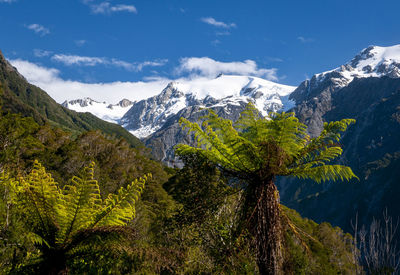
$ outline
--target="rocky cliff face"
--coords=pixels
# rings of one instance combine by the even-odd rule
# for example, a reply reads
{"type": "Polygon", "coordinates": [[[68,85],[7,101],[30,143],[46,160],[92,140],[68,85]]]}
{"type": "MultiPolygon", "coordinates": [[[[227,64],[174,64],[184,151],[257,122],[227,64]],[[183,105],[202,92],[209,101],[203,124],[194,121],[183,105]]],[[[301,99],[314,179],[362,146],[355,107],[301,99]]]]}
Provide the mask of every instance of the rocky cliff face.
{"type": "Polygon", "coordinates": [[[389,214],[395,218],[399,217],[400,209],[400,204],[397,198],[400,190],[400,76],[397,72],[399,67],[398,56],[393,54],[393,48],[391,57],[386,53],[385,58],[381,59],[383,50],[379,48],[370,47],[363,51],[345,66],[329,72],[316,75],[310,80],[305,81],[290,95],[297,103],[293,110],[303,123],[309,126],[310,133],[315,136],[319,134],[324,122],[349,118],[355,118],[357,123],[351,126],[341,141],[344,149],[343,157],[338,162],[351,166],[360,180],[349,183],[329,183],[318,185],[312,182],[282,179],[278,183],[283,203],[298,210],[301,214],[317,221],[327,220],[351,232],[350,221],[355,219],[357,212],[360,223],[369,223],[373,217],[380,217],[383,210],[387,207],[389,214]],[[360,69],[353,69],[358,64],[362,64],[361,73],[357,74],[360,69]],[[351,70],[351,78],[348,77],[351,70]]]}
{"type": "MultiPolygon", "coordinates": [[[[359,79],[387,77],[395,79],[400,77],[400,45],[389,47],[382,47],[372,46],[365,49],[358,54],[348,63],[333,70],[314,75],[310,80],[306,80],[300,84],[298,88],[290,95],[290,99],[294,100],[296,103],[294,110],[299,118],[309,126],[309,131],[312,136],[318,135],[323,126],[324,116],[327,112],[331,111],[333,107],[338,108],[332,104],[332,98],[336,92],[340,91],[355,80],[359,79]]],[[[358,94],[361,98],[370,95],[362,94],[358,94]]],[[[355,98],[354,100],[360,100],[355,98]]]]}
{"type": "Polygon", "coordinates": [[[125,114],[134,103],[127,99],[123,99],[116,104],[109,104],[105,102],[100,102],[87,97],[82,99],[77,99],[68,101],[64,101],[61,105],[69,109],[79,112],[88,112],[106,121],[115,123],[119,123],[120,118],[125,114]]]}
{"type": "Polygon", "coordinates": [[[214,79],[206,79],[177,82],[172,82],[158,95],[135,103],[132,107],[120,120],[120,124],[136,136],[148,139],[149,136],[164,127],[168,120],[171,119],[181,111],[190,107],[221,109],[223,107],[232,108],[232,106],[241,106],[251,100],[261,112],[265,115],[270,111],[276,111],[294,106],[294,102],[288,99],[289,94],[294,90],[294,87],[278,84],[255,77],[222,75],[214,79]]]}
{"type": "MultiPolygon", "coordinates": [[[[174,155],[174,146],[180,143],[189,144],[193,144],[193,138],[187,135],[187,131],[184,131],[179,124],[179,118],[184,117],[193,122],[199,122],[203,116],[207,114],[207,110],[202,107],[203,105],[198,104],[187,107],[178,112],[176,115],[171,116],[159,130],[143,140],[147,147],[152,148],[152,152],[154,156],[170,166],[175,167],[173,166],[181,167],[181,161],[174,155]]],[[[241,111],[243,111],[248,102],[243,101],[236,104],[232,104],[228,103],[223,106],[214,106],[212,109],[221,117],[233,120],[237,120],[241,111]]],[[[213,100],[209,103],[212,104],[213,100]]]]}

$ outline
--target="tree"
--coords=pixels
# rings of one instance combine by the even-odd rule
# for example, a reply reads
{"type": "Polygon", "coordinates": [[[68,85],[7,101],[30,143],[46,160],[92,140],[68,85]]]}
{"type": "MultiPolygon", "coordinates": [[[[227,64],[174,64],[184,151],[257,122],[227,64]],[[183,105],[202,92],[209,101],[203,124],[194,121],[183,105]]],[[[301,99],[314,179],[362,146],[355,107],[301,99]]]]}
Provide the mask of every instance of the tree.
{"type": "Polygon", "coordinates": [[[218,117],[211,109],[206,117],[201,126],[181,117],[180,124],[194,134],[197,143],[197,147],[181,144],[176,147],[176,153],[181,156],[198,153],[208,159],[221,169],[239,179],[243,182],[244,199],[242,203],[241,222],[238,226],[239,232],[246,227],[254,237],[257,265],[261,274],[280,274],[282,257],[282,235],[281,214],[278,189],[274,183],[277,176],[292,176],[303,179],[311,179],[317,182],[333,180],[332,181],[356,178],[350,167],[339,165],[328,165],[328,163],[342,154],[342,150],[339,143],[340,132],[345,131],[349,124],[356,122],[350,118],[335,122],[325,123],[320,136],[311,139],[306,132],[307,127],[296,119],[293,113],[272,113],[269,118],[263,118],[253,104],[249,103],[235,124],[229,120],[218,117]]]}
{"type": "Polygon", "coordinates": [[[33,259],[30,264],[24,263],[23,268],[43,274],[66,274],[71,263],[79,261],[84,264],[85,255],[91,256],[105,249],[104,244],[109,249],[113,249],[119,236],[129,230],[125,225],[135,216],[135,203],[138,199],[150,174],[134,181],[125,188],[120,188],[117,194],[111,194],[105,199],[101,198],[98,184],[94,177],[94,162],[84,169],[79,177],[73,177],[70,182],[61,189],[53,179],[36,160],[32,171],[28,176],[17,179],[10,178],[4,171],[0,175],[0,184],[5,186],[10,192],[12,202],[25,217],[24,223],[30,239],[34,242],[40,253],[39,259],[33,259]]]}

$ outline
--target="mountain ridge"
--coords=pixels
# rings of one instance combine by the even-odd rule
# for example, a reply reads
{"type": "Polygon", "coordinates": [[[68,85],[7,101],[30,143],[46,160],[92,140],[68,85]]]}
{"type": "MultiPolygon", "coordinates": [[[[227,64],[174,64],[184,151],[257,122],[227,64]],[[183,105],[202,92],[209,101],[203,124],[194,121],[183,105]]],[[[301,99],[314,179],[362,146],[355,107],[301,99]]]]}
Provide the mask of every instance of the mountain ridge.
{"type": "MultiPolygon", "coordinates": [[[[217,78],[211,79],[201,79],[174,81],[170,82],[158,95],[133,103],[131,109],[127,110],[125,114],[119,118],[116,115],[113,121],[123,126],[136,136],[141,138],[145,138],[160,129],[169,118],[185,108],[197,105],[203,108],[210,108],[227,105],[228,104],[237,105],[241,102],[253,101],[263,115],[267,115],[268,111],[277,111],[283,108],[288,109],[295,103],[288,99],[289,94],[296,88],[294,87],[280,84],[256,77],[248,76],[226,75],[221,74],[217,78]]],[[[91,111],[89,107],[80,108],[77,104],[79,100],[74,104],[69,104],[68,107],[77,111],[91,111]]],[[[109,118],[107,112],[100,113],[97,109],[91,112],[99,117],[109,118]]]]}
{"type": "Polygon", "coordinates": [[[0,52],[0,86],[4,92],[0,96],[2,100],[2,112],[20,113],[24,116],[32,116],[34,120],[40,124],[49,123],[60,127],[68,131],[78,133],[91,130],[99,130],[108,135],[125,138],[132,147],[144,146],[139,140],[124,129],[118,125],[106,122],[89,113],[78,113],[63,107],[57,103],[43,90],[31,84],[19,73],[17,69],[10,64],[0,52]]]}

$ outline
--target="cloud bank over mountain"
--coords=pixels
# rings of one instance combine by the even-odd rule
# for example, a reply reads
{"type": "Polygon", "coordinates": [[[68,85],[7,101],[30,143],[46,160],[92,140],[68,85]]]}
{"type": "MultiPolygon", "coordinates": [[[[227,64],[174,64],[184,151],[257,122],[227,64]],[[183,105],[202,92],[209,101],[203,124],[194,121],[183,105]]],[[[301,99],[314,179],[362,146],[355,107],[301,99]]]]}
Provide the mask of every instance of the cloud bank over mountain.
{"type": "MultiPolygon", "coordinates": [[[[169,77],[161,77],[157,75],[152,75],[145,77],[140,81],[125,82],[119,81],[104,83],[89,83],[73,80],[63,79],[62,73],[59,69],[46,67],[26,60],[18,59],[10,60],[11,64],[31,83],[38,86],[48,92],[56,101],[60,103],[64,101],[78,98],[87,97],[100,101],[106,101],[110,103],[116,103],[122,98],[127,98],[132,101],[144,99],[158,94],[170,81],[184,81],[188,79],[211,79],[216,77],[220,74],[247,75],[261,77],[273,81],[278,81],[277,70],[274,68],[269,69],[263,68],[259,68],[255,61],[250,60],[231,62],[221,62],[208,57],[187,57],[181,59],[169,77]]],[[[51,60],[57,63],[61,63],[67,66],[95,66],[102,65],[125,68],[134,71],[139,71],[146,67],[159,67],[165,64],[167,60],[146,61],[139,63],[129,63],[114,59],[56,54],[46,51],[37,51],[37,54],[50,57],[51,60]]]]}

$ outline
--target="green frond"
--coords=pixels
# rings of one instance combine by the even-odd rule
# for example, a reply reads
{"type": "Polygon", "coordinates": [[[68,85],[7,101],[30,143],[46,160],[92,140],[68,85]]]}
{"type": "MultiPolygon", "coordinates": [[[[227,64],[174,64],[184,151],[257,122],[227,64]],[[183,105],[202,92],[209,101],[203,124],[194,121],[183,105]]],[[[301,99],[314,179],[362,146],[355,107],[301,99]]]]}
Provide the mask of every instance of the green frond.
{"type": "Polygon", "coordinates": [[[16,203],[17,199],[17,194],[22,191],[22,186],[18,184],[18,180],[17,182],[14,178],[11,178],[9,174],[4,171],[0,172],[0,185],[4,186],[8,191],[8,195],[7,198],[5,198],[7,201],[7,203],[16,203]]]}
{"type": "Polygon", "coordinates": [[[69,254],[81,254],[85,252],[85,250],[89,249],[89,253],[95,247],[100,247],[104,248],[108,243],[115,243],[115,241],[120,241],[123,236],[128,234],[132,234],[134,230],[130,227],[116,226],[99,226],[99,227],[83,229],[77,232],[73,237],[67,248],[69,250],[69,254]]]}
{"type": "Polygon", "coordinates": [[[62,203],[59,209],[59,221],[60,229],[57,236],[57,241],[61,243],[65,242],[69,237],[71,233],[78,231],[89,226],[94,221],[95,215],[102,206],[102,199],[101,199],[99,186],[97,182],[94,178],[94,161],[89,166],[84,168],[79,178],[75,176],[70,180],[70,184],[64,186],[62,194],[62,203]]]}
{"type": "Polygon", "coordinates": [[[318,182],[328,180],[349,179],[353,177],[356,177],[349,167],[342,166],[326,165],[341,155],[343,151],[339,143],[341,132],[345,131],[350,124],[355,123],[355,119],[342,119],[344,120],[327,123],[324,123],[324,128],[319,136],[310,140],[298,153],[288,167],[287,175],[291,174],[295,176],[300,175],[304,179],[304,173],[310,170],[311,176],[310,178],[318,182]],[[321,175],[321,179],[316,178],[317,175],[321,175]],[[325,171],[328,175],[322,175],[325,171]],[[318,168],[324,166],[325,164],[326,168],[318,168]],[[343,178],[341,175],[343,172],[343,178]]]}
{"type": "Polygon", "coordinates": [[[135,204],[142,192],[146,181],[152,178],[150,174],[134,181],[125,188],[121,188],[117,194],[110,194],[108,198],[103,201],[100,195],[99,185],[94,178],[94,162],[84,168],[81,174],[72,178],[69,183],[61,191],[53,179],[36,160],[31,173],[27,176],[14,180],[5,172],[0,173],[0,184],[8,188],[15,204],[26,217],[23,222],[28,230],[26,237],[41,250],[51,249],[68,251],[78,245],[77,241],[83,242],[82,238],[98,238],[101,234],[106,241],[106,237],[121,231],[121,226],[125,225],[135,216],[135,204]],[[91,232],[94,236],[89,236],[91,232]]]}
{"type": "Polygon", "coordinates": [[[88,228],[91,228],[103,226],[122,226],[127,224],[131,220],[135,217],[135,204],[138,199],[143,191],[145,184],[147,180],[151,179],[151,174],[147,174],[141,178],[135,180],[125,188],[120,188],[117,194],[111,194],[104,200],[104,204],[102,209],[97,212],[95,220],[93,222],[88,228]]]}
{"type": "Polygon", "coordinates": [[[327,181],[335,181],[339,180],[343,181],[346,180],[348,181],[353,178],[359,179],[353,172],[351,168],[347,166],[337,165],[324,165],[315,167],[300,169],[294,169],[289,172],[290,175],[298,178],[305,179],[310,179],[319,183],[327,181]]]}
{"type": "Polygon", "coordinates": [[[241,114],[235,126],[242,136],[256,144],[267,142],[273,142],[283,150],[284,150],[287,156],[294,156],[308,141],[309,137],[306,132],[306,126],[298,121],[298,118],[294,117],[294,113],[270,113],[268,118],[264,118],[260,116],[259,112],[252,103],[249,103],[246,108],[241,114]]]}
{"type": "Polygon", "coordinates": [[[341,136],[341,132],[342,132],[346,131],[349,125],[355,123],[355,119],[343,119],[339,121],[328,122],[330,123],[325,122],[324,127],[321,133],[318,137],[312,139],[308,145],[305,149],[318,149],[322,146],[332,145],[340,141],[341,136]]]}
{"type": "Polygon", "coordinates": [[[25,237],[31,242],[34,244],[41,246],[45,245],[46,247],[50,247],[50,246],[46,240],[40,236],[32,232],[28,232],[25,237]]]}
{"type": "Polygon", "coordinates": [[[180,120],[180,124],[184,129],[188,129],[189,133],[193,133],[197,143],[196,147],[180,144],[176,146],[176,154],[182,156],[189,154],[198,153],[217,165],[238,175],[244,175],[287,176],[292,175],[302,178],[308,177],[317,181],[345,179],[356,177],[349,167],[331,165],[327,165],[342,154],[342,149],[338,143],[342,133],[356,120],[350,119],[345,119],[324,124],[324,128],[320,136],[311,139],[307,132],[307,127],[298,120],[293,113],[270,113],[268,118],[263,118],[253,104],[249,103],[246,108],[241,114],[234,126],[230,120],[219,117],[210,109],[208,115],[204,116],[202,126],[182,118],[180,120]]]}
{"type": "MultiPolygon", "coordinates": [[[[51,239],[57,230],[56,216],[58,203],[60,198],[60,191],[50,174],[46,173],[45,169],[35,160],[31,173],[25,178],[21,177],[17,179],[10,178],[8,174],[3,171],[0,175],[0,183],[5,186],[9,191],[10,202],[11,202],[25,215],[29,215],[25,222],[31,233],[26,237],[36,244],[43,244],[45,239],[51,239]]],[[[47,247],[50,244],[46,243],[47,247]]]]}
{"type": "Polygon", "coordinates": [[[50,174],[46,173],[45,168],[39,163],[35,161],[32,171],[26,178],[21,178],[16,181],[17,189],[17,193],[16,194],[18,202],[17,206],[22,211],[20,212],[29,214],[29,218],[27,222],[28,227],[36,234],[45,239],[54,235],[58,226],[56,220],[57,206],[59,205],[60,195],[60,191],[56,183],[50,174]]]}
{"type": "Polygon", "coordinates": [[[310,152],[305,153],[296,159],[297,160],[288,167],[294,167],[297,169],[302,169],[311,168],[316,166],[328,164],[331,161],[335,159],[342,154],[342,148],[338,146],[334,146],[330,147],[325,146],[325,147],[320,148],[317,150],[313,150],[310,152]]]}
{"type": "Polygon", "coordinates": [[[180,119],[180,124],[183,125],[183,129],[189,129],[189,133],[193,132],[199,148],[204,149],[201,151],[194,148],[192,150],[186,145],[179,144],[176,148],[176,153],[179,155],[196,152],[200,152],[216,164],[221,164],[228,169],[235,171],[251,171],[257,169],[254,166],[254,158],[258,158],[256,147],[251,142],[240,136],[238,132],[233,127],[231,121],[218,117],[214,112],[210,110],[206,121],[204,121],[202,127],[183,118],[180,119]]]}

